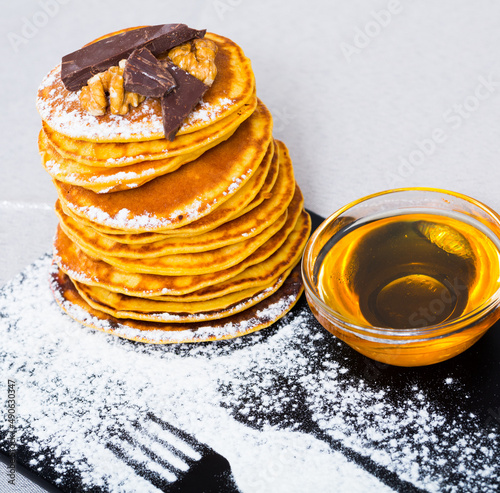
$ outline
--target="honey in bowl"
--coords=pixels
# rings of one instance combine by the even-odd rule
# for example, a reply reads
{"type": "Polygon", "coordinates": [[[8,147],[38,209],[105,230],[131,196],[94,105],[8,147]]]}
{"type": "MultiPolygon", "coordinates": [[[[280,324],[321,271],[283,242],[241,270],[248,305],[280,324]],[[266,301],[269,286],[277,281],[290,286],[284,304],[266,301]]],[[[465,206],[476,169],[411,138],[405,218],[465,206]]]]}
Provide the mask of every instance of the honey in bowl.
{"type": "Polygon", "coordinates": [[[419,213],[382,218],[365,223],[361,222],[343,232],[343,237],[334,244],[319,261],[318,288],[322,298],[328,305],[355,323],[402,329],[435,325],[458,317],[486,301],[499,287],[499,257],[498,248],[489,236],[479,229],[479,224],[467,223],[448,216],[419,213]]]}
{"type": "Polygon", "coordinates": [[[500,224],[494,212],[472,199],[450,192],[422,189],[405,189],[374,195],[345,207],[326,221],[312,237],[304,255],[303,273],[306,280],[306,294],[312,311],[325,328],[363,354],[385,363],[406,366],[426,365],[447,359],[461,352],[474,343],[500,317],[497,308],[500,289],[500,224]],[[450,195],[452,200],[436,200],[436,195],[450,195]]]}

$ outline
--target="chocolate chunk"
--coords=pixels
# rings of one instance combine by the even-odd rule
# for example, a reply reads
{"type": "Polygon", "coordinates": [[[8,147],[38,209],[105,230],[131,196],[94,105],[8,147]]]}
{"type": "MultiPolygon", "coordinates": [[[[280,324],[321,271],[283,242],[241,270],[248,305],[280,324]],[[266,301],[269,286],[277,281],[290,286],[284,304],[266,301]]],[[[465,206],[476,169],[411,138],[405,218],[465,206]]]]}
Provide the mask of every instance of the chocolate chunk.
{"type": "Polygon", "coordinates": [[[174,140],[176,133],[182,125],[185,119],[194,108],[209,87],[195,77],[170,62],[166,61],[164,63],[166,67],[172,75],[177,85],[175,89],[161,98],[161,102],[163,121],[165,136],[170,141],[174,140]]]}
{"type": "Polygon", "coordinates": [[[161,97],[175,88],[176,84],[174,78],[170,73],[154,55],[146,48],[142,48],[134,51],[129,57],[126,62],[123,74],[125,90],[145,96],[156,97],[161,97]]]}
{"type": "Polygon", "coordinates": [[[194,38],[202,38],[205,34],[205,30],[200,31],[192,29],[184,24],[162,24],[164,25],[149,26],[124,32],[95,42],[67,55],[62,58],[61,73],[62,81],[68,90],[75,91],[86,85],[89,78],[98,73],[105,71],[110,67],[118,64],[119,60],[125,59],[136,49],[144,47],[148,48],[154,56],[158,55],[170,49],[194,38]]]}

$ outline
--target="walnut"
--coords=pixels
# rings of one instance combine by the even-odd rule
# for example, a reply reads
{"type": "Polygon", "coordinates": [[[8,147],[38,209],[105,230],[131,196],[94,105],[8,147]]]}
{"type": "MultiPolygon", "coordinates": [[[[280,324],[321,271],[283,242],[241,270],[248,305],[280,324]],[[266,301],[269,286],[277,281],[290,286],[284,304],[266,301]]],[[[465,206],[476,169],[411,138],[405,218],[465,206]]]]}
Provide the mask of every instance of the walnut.
{"type": "Polygon", "coordinates": [[[217,53],[218,47],[213,41],[206,39],[196,39],[175,47],[169,51],[168,55],[174,64],[178,66],[203,82],[207,85],[211,86],[217,73],[217,69],[215,63],[215,57],[217,53]]]}
{"type": "Polygon", "coordinates": [[[106,113],[106,109],[108,102],[105,92],[106,92],[100,77],[101,74],[97,74],[88,80],[87,85],[82,88],[80,95],[80,100],[82,107],[91,114],[95,116],[103,115],[106,113]]]}
{"type": "Polygon", "coordinates": [[[94,116],[105,115],[108,104],[108,98],[105,93],[109,93],[109,103],[111,114],[125,115],[129,110],[129,105],[136,107],[146,98],[138,94],[125,91],[123,81],[124,60],[122,60],[119,65],[110,67],[107,71],[96,74],[88,80],[87,85],[82,88],[80,95],[80,101],[83,108],[94,116]]]}

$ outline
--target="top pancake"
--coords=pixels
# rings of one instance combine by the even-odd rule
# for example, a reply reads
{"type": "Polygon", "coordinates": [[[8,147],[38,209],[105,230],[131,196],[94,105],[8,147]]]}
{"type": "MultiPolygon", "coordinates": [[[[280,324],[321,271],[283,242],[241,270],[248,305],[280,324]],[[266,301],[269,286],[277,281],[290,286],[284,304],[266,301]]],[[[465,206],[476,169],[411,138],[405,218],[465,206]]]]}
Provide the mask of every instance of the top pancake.
{"type": "MultiPolygon", "coordinates": [[[[161,104],[159,98],[148,98],[136,108],[132,108],[126,115],[114,115],[109,112],[105,115],[96,117],[82,109],[79,100],[80,91],[68,91],[62,84],[60,66],[56,66],[44,79],[38,91],[37,108],[41,117],[49,127],[62,134],[75,139],[96,142],[130,142],[159,139],[164,138],[161,104]]],[[[213,84],[193,111],[187,118],[177,135],[181,135],[197,131],[225,118],[240,108],[253,95],[255,84],[251,63],[239,46],[227,38],[208,32],[205,37],[215,42],[219,48],[216,57],[217,75],[213,84]]]]}
{"type": "Polygon", "coordinates": [[[59,154],[63,157],[84,165],[94,167],[123,167],[145,161],[160,160],[206,148],[208,144],[225,136],[229,137],[240,124],[253,113],[257,104],[257,98],[254,93],[237,111],[211,125],[196,132],[177,136],[172,142],[166,138],[146,141],[125,143],[113,142],[99,143],[73,139],[53,130],[44,121],[41,134],[59,154]]]}

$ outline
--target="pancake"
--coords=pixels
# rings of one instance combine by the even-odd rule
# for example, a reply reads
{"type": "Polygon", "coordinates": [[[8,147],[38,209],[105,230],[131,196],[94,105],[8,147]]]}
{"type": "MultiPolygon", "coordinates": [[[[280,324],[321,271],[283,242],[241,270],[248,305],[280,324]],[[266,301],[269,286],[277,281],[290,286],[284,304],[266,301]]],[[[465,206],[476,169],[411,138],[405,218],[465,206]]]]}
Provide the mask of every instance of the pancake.
{"type": "Polygon", "coordinates": [[[42,125],[42,131],[45,137],[61,156],[87,166],[106,167],[120,167],[144,161],[149,161],[161,159],[191,152],[205,146],[211,141],[231,132],[253,113],[257,104],[255,93],[239,109],[223,119],[198,131],[189,134],[179,135],[172,141],[165,138],[139,142],[122,143],[106,142],[98,143],[74,139],[68,137],[52,129],[43,121],[42,125]]]}
{"type": "MultiPolygon", "coordinates": [[[[195,160],[205,152],[231,137],[243,121],[250,117],[256,107],[257,99],[254,104],[244,105],[243,109],[227,118],[233,119],[225,127],[206,138],[202,145],[197,145],[183,153],[179,153],[153,161],[143,160],[135,164],[107,167],[88,166],[61,155],[58,150],[48,138],[47,133],[42,130],[39,135],[39,151],[42,157],[42,164],[47,172],[55,179],[64,183],[83,187],[98,193],[106,193],[135,188],[159,176],[176,170],[182,165],[195,160]]],[[[189,140],[191,133],[183,137],[189,140]]]]}
{"type": "Polygon", "coordinates": [[[268,197],[277,178],[279,169],[278,154],[274,152],[274,145],[272,141],[265,156],[258,169],[246,184],[225,202],[209,214],[191,223],[179,228],[156,232],[130,233],[126,231],[97,224],[74,213],[65,203],[64,195],[60,194],[59,199],[64,213],[71,217],[76,221],[84,226],[92,229],[102,235],[106,235],[110,239],[127,243],[147,243],[164,239],[165,235],[172,236],[189,236],[198,235],[216,228],[240,214],[243,207],[247,211],[251,210],[259,205],[268,197]]]}
{"type": "Polygon", "coordinates": [[[272,295],[250,308],[237,314],[218,320],[180,324],[137,321],[129,319],[118,319],[93,308],[83,300],[68,276],[58,269],[55,263],[51,272],[51,288],[57,302],[66,313],[75,320],[84,325],[101,331],[138,342],[160,344],[195,342],[205,342],[239,337],[270,326],[294,307],[303,290],[299,266],[295,267],[281,288],[272,295]]]}
{"type": "Polygon", "coordinates": [[[282,228],[286,222],[287,212],[285,212],[272,224],[261,233],[247,240],[213,250],[194,253],[185,253],[169,255],[153,258],[132,258],[114,257],[107,255],[96,254],[95,250],[79,244],[79,246],[85,253],[127,272],[136,273],[145,273],[175,276],[191,276],[211,273],[228,268],[239,263],[269,240],[272,236],[282,228]]]}
{"type": "Polygon", "coordinates": [[[100,258],[107,256],[130,258],[147,258],[184,253],[191,253],[202,252],[221,248],[258,235],[278,219],[286,210],[293,197],[294,191],[294,182],[293,169],[290,162],[284,162],[279,168],[279,174],[276,182],[267,199],[251,211],[208,232],[193,236],[180,236],[158,235],[161,239],[155,242],[132,244],[119,242],[120,235],[104,235],[91,228],[86,226],[64,213],[59,200],[56,205],[56,212],[60,220],[61,227],[71,239],[95,257],[100,258]]]}
{"type": "MultiPolygon", "coordinates": [[[[39,137],[39,149],[42,159],[42,164],[47,172],[56,180],[65,184],[78,186],[97,193],[105,193],[128,190],[132,188],[136,188],[158,176],[175,171],[181,166],[198,158],[208,149],[220,143],[222,139],[214,141],[204,149],[199,149],[189,154],[178,155],[151,163],[147,161],[119,169],[115,168],[89,168],[84,171],[82,166],[60,156],[57,152],[48,142],[42,132],[39,137]]],[[[228,134],[225,138],[232,135],[228,134]]]]}
{"type": "Polygon", "coordinates": [[[139,298],[134,298],[116,294],[99,288],[94,288],[74,283],[77,290],[84,300],[92,307],[116,318],[122,318],[154,322],[173,323],[184,323],[198,321],[218,320],[241,312],[253,306],[278,290],[283,284],[290,272],[286,272],[278,278],[274,284],[260,291],[254,288],[205,301],[195,302],[177,302],[157,301],[139,298]],[[107,303],[115,303],[122,307],[118,310],[107,303]],[[104,298],[105,303],[99,298],[104,298]]]}
{"type": "MultiPolygon", "coordinates": [[[[95,117],[81,108],[79,100],[79,91],[71,92],[64,87],[60,75],[60,66],[56,66],[44,79],[38,91],[37,108],[41,117],[49,127],[62,134],[75,139],[96,142],[130,142],[160,139],[164,138],[164,134],[160,101],[155,98],[148,98],[136,108],[132,108],[126,115],[113,115],[109,113],[103,116],[95,117]]],[[[215,63],[217,67],[217,76],[213,84],[193,111],[187,118],[177,135],[181,135],[198,131],[225,118],[235,112],[249,100],[254,91],[255,84],[250,62],[241,49],[231,40],[212,33],[207,33],[206,38],[215,42],[218,47],[215,63]]]]}
{"type": "Polygon", "coordinates": [[[146,258],[183,253],[194,253],[212,250],[233,244],[245,239],[252,238],[260,233],[277,220],[286,210],[293,196],[294,189],[293,184],[294,179],[291,167],[281,167],[282,171],[281,175],[285,175],[285,170],[290,170],[289,175],[279,179],[270,198],[249,212],[210,231],[196,236],[176,236],[162,235],[163,239],[150,243],[131,244],[123,243],[115,240],[79,223],[63,212],[59,200],[56,205],[56,213],[59,217],[61,226],[69,237],[78,244],[93,252],[93,256],[111,255],[115,257],[136,258],[146,258]]]}
{"type": "MultiPolygon", "coordinates": [[[[310,231],[310,220],[308,214],[304,212],[302,196],[298,192],[288,209],[287,222],[283,228],[262,246],[236,266],[214,273],[195,276],[163,276],[155,274],[131,274],[87,255],[58,228],[54,243],[54,258],[61,269],[73,279],[85,284],[103,287],[111,291],[142,297],[165,295],[183,295],[234,279],[237,283],[237,290],[245,285],[246,279],[264,284],[274,276],[275,270],[282,269],[284,270],[292,264],[296,257],[298,249],[302,248],[310,231]],[[260,269],[246,270],[260,264],[260,269]],[[236,279],[239,274],[243,275],[236,279]]],[[[232,291],[229,283],[222,290],[226,293],[232,291]]]]}
{"type": "Polygon", "coordinates": [[[261,102],[250,118],[243,122],[231,138],[206,152],[199,158],[181,167],[174,173],[168,173],[135,189],[105,194],[97,194],[81,187],[73,186],[55,181],[59,196],[64,205],[80,216],[102,225],[137,233],[148,231],[169,230],[183,226],[210,213],[233,195],[238,189],[246,184],[262,163],[272,139],[272,116],[261,102]]]}
{"type": "MultiPolygon", "coordinates": [[[[249,60],[234,42],[209,32],[206,37],[217,45],[218,51],[202,41],[189,57],[189,72],[203,81],[207,72],[216,79],[209,89],[185,73],[173,95],[174,106],[164,106],[166,125],[188,110],[205,89],[203,97],[184,121],[173,140],[165,139],[160,98],[140,97],[143,102],[123,115],[111,114],[105,103],[116,105],[124,89],[116,67],[111,86],[104,80],[112,71],[91,80],[85,90],[67,91],[61,82],[60,66],[52,70],[39,87],[37,107],[42,118],[39,147],[43,165],[52,178],[59,196],[55,207],[60,222],[54,240],[54,263],[51,272],[51,286],[57,302],[71,316],[85,325],[133,340],[155,343],[196,342],[235,337],[264,328],[280,318],[294,305],[303,290],[300,275],[300,258],[311,229],[311,220],[303,208],[303,196],[296,185],[291,159],[284,143],[272,140],[272,115],[256,95],[254,77],[249,60]],[[104,110],[106,115],[91,116],[104,110]],[[190,91],[194,99],[184,98],[190,91]]],[[[142,81],[151,69],[128,73],[146,92],[142,81]]],[[[150,87],[160,95],[163,86],[150,87]]],[[[166,58],[167,52],[156,57],[166,58]]]]}
{"type": "MultiPolygon", "coordinates": [[[[219,158],[227,158],[227,155],[233,153],[243,159],[251,159],[249,153],[246,157],[234,151],[237,148],[250,150],[248,146],[244,147],[243,140],[245,136],[245,131],[249,131],[249,138],[256,137],[256,160],[260,156],[258,147],[263,139],[269,141],[272,135],[266,125],[266,117],[265,112],[254,112],[255,118],[248,127],[243,126],[240,132],[237,132],[239,125],[232,125],[226,133],[221,133],[218,137],[207,141],[204,147],[199,147],[191,152],[153,161],[145,161],[120,168],[112,167],[89,167],[76,162],[70,159],[63,158],[49,142],[44,133],[40,132],[39,143],[39,148],[42,158],[42,164],[52,177],[64,183],[79,186],[97,193],[106,193],[135,188],[161,175],[174,171],[184,164],[195,160],[208,150],[227,140],[236,132],[235,138],[219,148],[219,158]]],[[[240,123],[250,115],[245,114],[240,123]]]]}

